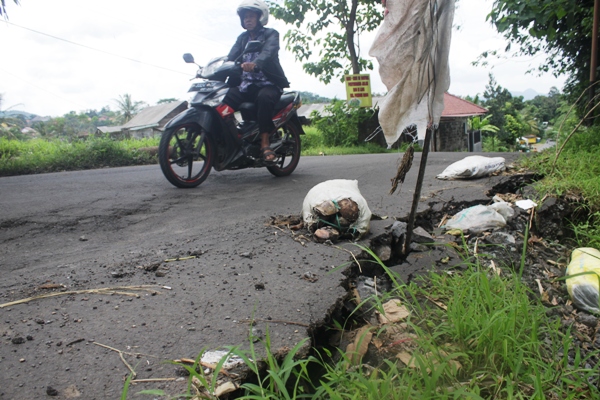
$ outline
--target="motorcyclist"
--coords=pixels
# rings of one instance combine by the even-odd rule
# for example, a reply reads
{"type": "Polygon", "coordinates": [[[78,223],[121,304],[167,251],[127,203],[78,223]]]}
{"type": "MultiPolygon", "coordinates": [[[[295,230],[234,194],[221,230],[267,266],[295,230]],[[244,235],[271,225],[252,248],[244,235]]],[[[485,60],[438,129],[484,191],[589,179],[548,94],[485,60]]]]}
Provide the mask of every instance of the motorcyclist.
{"type": "Polygon", "coordinates": [[[243,102],[255,102],[257,109],[257,120],[261,136],[261,156],[266,163],[271,163],[275,161],[276,155],[270,147],[269,136],[275,129],[272,119],[275,107],[281,96],[283,89],[289,87],[289,83],[280,64],[278,55],[279,47],[279,34],[276,30],[264,27],[268,21],[269,11],[268,6],[261,0],[243,0],[237,9],[241,24],[246,31],[239,35],[228,55],[228,60],[237,60],[241,55],[248,41],[255,40],[262,42],[261,52],[244,54],[241,59],[242,75],[240,85],[229,90],[218,110],[225,119],[234,118],[233,114],[243,102]]]}

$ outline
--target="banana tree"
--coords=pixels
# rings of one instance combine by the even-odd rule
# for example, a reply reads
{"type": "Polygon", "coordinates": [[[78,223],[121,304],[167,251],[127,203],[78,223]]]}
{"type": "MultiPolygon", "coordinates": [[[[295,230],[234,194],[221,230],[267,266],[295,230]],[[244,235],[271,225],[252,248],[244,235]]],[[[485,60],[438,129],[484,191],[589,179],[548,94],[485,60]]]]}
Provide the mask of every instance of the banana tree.
{"type": "Polygon", "coordinates": [[[487,140],[483,140],[485,149],[486,147],[488,151],[497,151],[499,143],[497,136],[497,134],[500,130],[500,128],[492,124],[491,124],[490,120],[493,114],[490,114],[485,117],[477,116],[471,117],[468,121],[468,129],[471,131],[479,131],[483,134],[487,134],[487,140]]]}

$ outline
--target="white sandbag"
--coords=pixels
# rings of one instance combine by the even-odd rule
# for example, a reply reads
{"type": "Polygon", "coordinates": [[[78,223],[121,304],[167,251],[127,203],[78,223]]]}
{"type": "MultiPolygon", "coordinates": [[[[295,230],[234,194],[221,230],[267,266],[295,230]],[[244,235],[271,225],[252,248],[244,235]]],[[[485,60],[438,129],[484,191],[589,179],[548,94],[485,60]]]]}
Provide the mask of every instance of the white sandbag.
{"type": "Polygon", "coordinates": [[[504,227],[509,219],[514,215],[514,211],[508,203],[504,202],[498,202],[489,206],[477,205],[463,210],[452,217],[446,224],[444,228],[448,230],[459,229],[463,231],[468,231],[476,233],[504,227]]]}
{"type": "Polygon", "coordinates": [[[568,292],[577,307],[592,313],[600,313],[599,302],[600,257],[600,251],[594,248],[577,248],[572,252],[571,259],[566,271],[566,283],[568,292]]]}
{"type": "Polygon", "coordinates": [[[454,179],[462,179],[477,178],[489,175],[493,173],[503,171],[505,168],[505,158],[501,157],[469,156],[450,165],[440,174],[436,176],[439,179],[445,180],[454,179]]]}
{"type": "Polygon", "coordinates": [[[304,223],[309,229],[319,222],[319,217],[313,210],[313,208],[329,200],[336,202],[342,199],[348,198],[357,203],[359,210],[359,214],[357,220],[350,225],[348,229],[358,232],[354,237],[357,238],[365,234],[369,229],[370,220],[372,214],[365,199],[361,194],[359,189],[357,180],[351,180],[337,179],[322,182],[313,187],[307,194],[303,202],[303,207],[302,212],[304,223]]]}

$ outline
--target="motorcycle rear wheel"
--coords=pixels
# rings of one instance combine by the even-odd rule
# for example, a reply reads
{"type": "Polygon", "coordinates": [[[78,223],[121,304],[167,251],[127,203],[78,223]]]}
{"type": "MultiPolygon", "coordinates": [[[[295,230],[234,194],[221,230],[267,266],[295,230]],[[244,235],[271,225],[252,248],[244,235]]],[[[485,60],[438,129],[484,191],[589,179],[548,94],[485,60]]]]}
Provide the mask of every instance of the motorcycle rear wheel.
{"type": "Polygon", "coordinates": [[[168,181],[175,186],[179,188],[191,188],[196,187],[202,183],[208,176],[214,163],[214,148],[212,140],[204,130],[195,124],[180,124],[168,129],[163,134],[159,146],[159,162],[163,173],[168,181]]]}
{"type": "Polygon", "coordinates": [[[273,148],[278,158],[275,164],[267,167],[270,173],[276,176],[281,177],[290,175],[295,169],[297,166],[300,158],[301,148],[300,129],[294,122],[288,122],[279,128],[272,134],[270,139],[272,148],[273,148]]]}

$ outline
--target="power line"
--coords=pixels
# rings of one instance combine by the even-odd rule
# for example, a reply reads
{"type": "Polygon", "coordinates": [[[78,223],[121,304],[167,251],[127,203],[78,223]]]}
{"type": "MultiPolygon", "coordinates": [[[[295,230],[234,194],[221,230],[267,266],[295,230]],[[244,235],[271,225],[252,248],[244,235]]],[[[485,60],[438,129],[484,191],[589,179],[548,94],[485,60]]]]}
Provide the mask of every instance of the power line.
{"type": "Polygon", "coordinates": [[[4,22],[8,24],[25,30],[26,30],[45,36],[71,44],[112,56],[152,67],[176,73],[180,74],[184,74],[189,76],[189,73],[185,73],[156,65],[147,63],[142,61],[119,55],[78,43],[62,38],[45,33],[39,31],[6,21],[4,22]]]}

